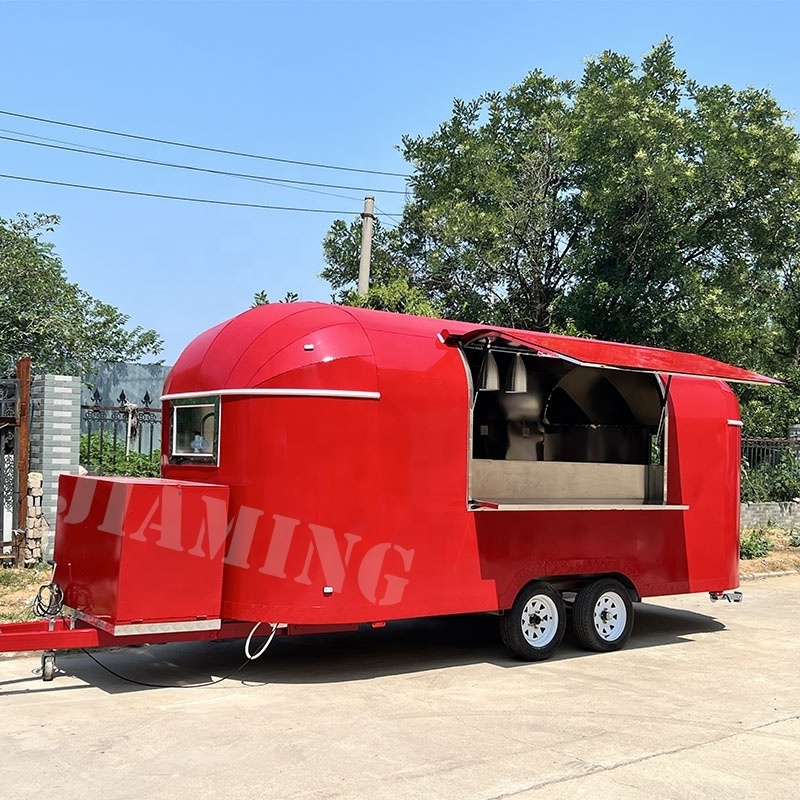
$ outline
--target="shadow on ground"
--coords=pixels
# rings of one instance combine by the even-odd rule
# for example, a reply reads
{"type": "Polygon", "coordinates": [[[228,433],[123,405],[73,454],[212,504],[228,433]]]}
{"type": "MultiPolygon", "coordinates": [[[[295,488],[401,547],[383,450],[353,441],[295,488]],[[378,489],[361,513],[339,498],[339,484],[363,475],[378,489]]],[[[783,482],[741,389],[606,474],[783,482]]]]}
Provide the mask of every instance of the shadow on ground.
{"type": "MultiPolygon", "coordinates": [[[[285,637],[277,637],[261,659],[245,664],[242,640],[155,645],[92,651],[95,661],[86,653],[76,652],[58,655],[58,666],[62,673],[113,694],[159,688],[187,688],[229,675],[228,683],[237,685],[333,683],[355,681],[487,662],[501,668],[519,668],[524,664],[510,656],[499,639],[498,618],[490,615],[462,615],[395,622],[382,629],[362,628],[359,632],[285,637]]],[[[637,604],[634,630],[627,649],[669,646],[692,641],[688,637],[701,633],[720,633],[726,627],[712,616],[650,604],[637,604]]],[[[59,690],[59,676],[51,683],[44,683],[35,675],[28,678],[0,682],[0,696],[35,690],[59,690]]],[[[566,638],[550,663],[604,655],[580,650],[568,623],[566,638]]],[[[63,690],[79,688],[83,685],[62,685],[63,690]]],[[[252,649],[257,653],[263,639],[254,643],[252,649]]]]}

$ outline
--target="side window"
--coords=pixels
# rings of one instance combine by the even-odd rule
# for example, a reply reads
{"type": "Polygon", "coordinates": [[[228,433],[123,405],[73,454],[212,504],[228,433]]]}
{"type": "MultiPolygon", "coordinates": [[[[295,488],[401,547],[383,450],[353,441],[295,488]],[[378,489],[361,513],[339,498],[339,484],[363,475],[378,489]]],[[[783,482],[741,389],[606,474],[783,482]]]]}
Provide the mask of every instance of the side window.
{"type": "Polygon", "coordinates": [[[214,465],[218,464],[219,448],[219,397],[198,397],[172,400],[170,424],[170,464],[193,463],[214,465]]]}

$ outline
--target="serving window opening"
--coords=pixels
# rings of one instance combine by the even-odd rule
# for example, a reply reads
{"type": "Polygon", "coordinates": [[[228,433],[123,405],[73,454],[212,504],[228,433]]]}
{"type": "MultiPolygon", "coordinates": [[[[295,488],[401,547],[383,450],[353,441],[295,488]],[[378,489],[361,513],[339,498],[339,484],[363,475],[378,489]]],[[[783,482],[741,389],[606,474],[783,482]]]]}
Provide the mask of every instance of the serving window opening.
{"type": "Polygon", "coordinates": [[[171,464],[193,463],[214,465],[218,464],[219,444],[219,397],[178,398],[172,401],[170,420],[170,447],[169,460],[171,464]]]}
{"type": "Polygon", "coordinates": [[[485,338],[461,347],[472,380],[473,392],[470,474],[470,500],[504,505],[547,504],[647,505],[665,503],[666,390],[659,377],[652,373],[585,365],[497,338],[485,338]]]}

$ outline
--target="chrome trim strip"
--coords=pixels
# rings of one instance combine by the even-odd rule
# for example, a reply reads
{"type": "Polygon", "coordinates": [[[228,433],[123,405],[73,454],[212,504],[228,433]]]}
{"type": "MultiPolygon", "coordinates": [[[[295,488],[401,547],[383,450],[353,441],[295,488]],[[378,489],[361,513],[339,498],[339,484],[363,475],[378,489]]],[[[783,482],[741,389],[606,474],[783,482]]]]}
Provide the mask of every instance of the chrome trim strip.
{"type": "Polygon", "coordinates": [[[730,419],[726,421],[729,426],[738,427],[740,428],[743,427],[743,422],[740,420],[734,420],[730,419]]]}
{"type": "Polygon", "coordinates": [[[254,388],[243,388],[239,389],[225,389],[167,394],[160,396],[161,401],[217,396],[285,396],[308,397],[345,398],[354,399],[380,399],[380,392],[352,390],[290,388],[261,389],[254,388]]]}
{"type": "Polygon", "coordinates": [[[221,630],[221,619],[194,620],[178,622],[148,623],[137,623],[121,625],[114,625],[93,615],[76,610],[68,609],[70,615],[87,623],[113,636],[124,636],[144,634],[163,634],[184,632],[221,630]]]}

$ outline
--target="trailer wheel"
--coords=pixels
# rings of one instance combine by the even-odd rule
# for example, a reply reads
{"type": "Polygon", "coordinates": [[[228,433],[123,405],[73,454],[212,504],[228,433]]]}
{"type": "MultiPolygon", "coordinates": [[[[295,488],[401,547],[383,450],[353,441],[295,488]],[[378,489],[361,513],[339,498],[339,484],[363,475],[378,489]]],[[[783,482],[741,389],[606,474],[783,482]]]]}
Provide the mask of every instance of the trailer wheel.
{"type": "Polygon", "coordinates": [[[41,664],[41,672],[42,680],[46,682],[52,681],[55,675],[56,665],[55,653],[51,652],[46,652],[42,655],[41,664]]]}
{"type": "Polygon", "coordinates": [[[586,649],[599,652],[606,652],[621,649],[629,638],[633,627],[633,606],[628,592],[620,582],[611,578],[603,578],[585,585],[578,593],[575,600],[573,612],[573,625],[579,644],[586,649]]]}
{"type": "Polygon", "coordinates": [[[526,661],[537,661],[549,658],[561,642],[565,631],[566,617],[566,609],[560,593],[549,584],[541,581],[535,581],[526,585],[519,593],[511,609],[500,620],[502,638],[507,647],[519,658],[526,661]]]}

